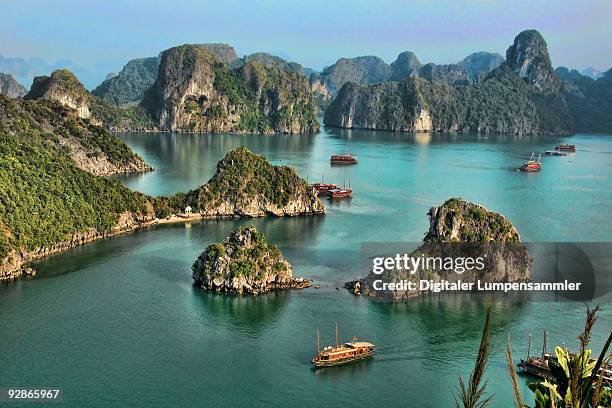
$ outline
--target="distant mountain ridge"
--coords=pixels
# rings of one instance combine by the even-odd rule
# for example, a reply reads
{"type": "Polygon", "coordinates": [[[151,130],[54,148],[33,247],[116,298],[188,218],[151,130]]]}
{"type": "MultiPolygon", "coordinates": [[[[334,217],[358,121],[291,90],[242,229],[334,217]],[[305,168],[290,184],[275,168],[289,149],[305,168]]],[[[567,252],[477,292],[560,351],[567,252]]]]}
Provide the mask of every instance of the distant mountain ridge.
{"type": "Polygon", "coordinates": [[[504,58],[498,54],[483,51],[471,54],[457,64],[439,64],[430,63],[423,65],[412,51],[401,52],[393,63],[388,64],[378,57],[374,56],[364,56],[352,58],[342,58],[318,74],[313,75],[310,80],[313,90],[321,95],[321,99],[328,100],[336,96],[344,84],[348,82],[365,85],[391,81],[401,81],[413,77],[421,77],[433,82],[451,85],[476,83],[484,78],[486,74],[504,62],[504,58]]]}
{"type": "Polygon", "coordinates": [[[545,40],[536,30],[527,30],[518,34],[506,53],[506,62],[494,69],[481,81],[472,85],[459,84],[451,85],[414,76],[400,82],[385,82],[369,85],[362,85],[351,82],[344,84],[338,95],[331,103],[325,113],[324,123],[330,126],[401,131],[466,131],[488,133],[506,133],[522,135],[555,134],[568,134],[574,132],[574,123],[564,96],[560,91],[563,84],[553,71],[545,40]]]}

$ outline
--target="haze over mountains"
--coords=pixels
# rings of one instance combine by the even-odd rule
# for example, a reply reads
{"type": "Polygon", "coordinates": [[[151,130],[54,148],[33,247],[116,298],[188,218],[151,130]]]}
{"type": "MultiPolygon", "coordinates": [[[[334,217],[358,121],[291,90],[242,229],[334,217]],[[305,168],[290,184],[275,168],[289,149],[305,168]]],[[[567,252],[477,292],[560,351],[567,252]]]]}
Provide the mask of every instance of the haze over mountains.
{"type": "MultiPolygon", "coordinates": [[[[324,123],[329,126],[408,131],[464,131],[527,134],[553,133],[564,134],[580,131],[604,131],[612,128],[612,98],[608,90],[610,72],[602,74],[592,68],[584,71],[590,76],[562,67],[553,70],[546,42],[537,30],[527,30],[520,33],[504,56],[490,52],[474,52],[455,64],[422,63],[412,51],[401,52],[393,62],[387,63],[377,56],[342,58],[318,73],[301,65],[267,53],[259,52],[240,57],[232,46],[221,43],[185,45],[171,48],[156,56],[131,60],[116,74],[111,74],[90,93],[74,74],[66,70],[55,71],[53,75],[35,78],[27,99],[45,98],[58,100],[78,111],[80,115],[113,130],[164,130],[186,132],[289,133],[311,133],[317,131],[316,110],[325,114],[324,123]]],[[[25,91],[5,74],[0,80],[0,92],[21,97],[25,91]]]]}

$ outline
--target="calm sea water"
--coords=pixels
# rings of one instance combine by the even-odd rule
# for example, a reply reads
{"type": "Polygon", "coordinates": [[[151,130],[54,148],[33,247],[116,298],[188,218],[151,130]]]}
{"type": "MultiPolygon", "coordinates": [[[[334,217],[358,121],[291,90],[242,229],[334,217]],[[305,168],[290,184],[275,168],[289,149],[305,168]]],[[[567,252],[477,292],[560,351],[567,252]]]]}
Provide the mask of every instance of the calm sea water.
{"type": "MultiPolygon", "coordinates": [[[[63,387],[65,407],[316,406],[371,406],[450,407],[458,375],[467,376],[472,368],[486,306],[492,305],[492,353],[487,375],[494,408],[511,406],[511,389],[503,357],[503,347],[511,331],[516,359],[526,355],[528,333],[534,333],[533,351],[540,349],[543,329],[549,329],[549,344],[575,345],[583,321],[584,305],[580,303],[515,302],[468,296],[434,297],[403,304],[379,304],[335,288],[359,274],[361,242],[420,242],[428,226],[427,209],[455,196],[478,202],[509,217],[526,241],[612,241],[612,136],[579,135],[568,138],[519,138],[490,136],[411,134],[326,129],[317,135],[294,136],[147,134],[121,134],[121,138],[157,170],[151,174],[119,178],[129,187],[152,195],[167,195],[197,187],[213,176],[217,161],[231,149],[244,145],[277,164],[290,165],[310,180],[351,184],[356,196],[350,201],[327,204],[328,214],[320,217],[218,221],[163,226],[103,241],[48,258],[36,265],[39,277],[0,286],[0,387],[63,387]],[[203,292],[192,287],[190,265],[207,244],[223,239],[234,227],[253,223],[280,247],[298,275],[314,279],[322,288],[247,297],[222,296],[203,292]],[[315,329],[320,328],[323,343],[333,343],[336,320],[345,339],[356,335],[378,344],[376,359],[349,366],[313,371],[308,363],[316,348],[315,329]],[[513,171],[533,151],[549,150],[560,142],[576,143],[579,150],[575,156],[543,158],[544,171],[533,175],[513,171]],[[348,150],[361,159],[356,167],[329,167],[329,154],[348,150]]],[[[612,311],[606,306],[593,335],[593,348],[599,350],[612,324],[612,311]]],[[[520,380],[523,393],[532,401],[526,379],[520,380]]],[[[609,306],[610,296],[594,301],[609,306]]]]}

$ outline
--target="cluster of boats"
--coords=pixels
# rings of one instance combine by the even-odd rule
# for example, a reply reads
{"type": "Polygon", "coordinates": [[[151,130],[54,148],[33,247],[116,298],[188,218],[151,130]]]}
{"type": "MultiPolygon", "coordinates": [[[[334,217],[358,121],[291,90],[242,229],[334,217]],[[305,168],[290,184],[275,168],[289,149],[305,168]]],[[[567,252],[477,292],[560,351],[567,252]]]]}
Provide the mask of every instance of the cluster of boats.
{"type": "MultiPolygon", "coordinates": [[[[554,380],[554,377],[549,365],[551,361],[557,362],[557,356],[554,354],[548,353],[546,348],[547,336],[547,332],[545,331],[542,351],[540,356],[530,356],[531,342],[531,334],[529,338],[529,345],[526,359],[521,359],[517,366],[519,373],[530,376],[539,378],[543,380],[554,380]]],[[[612,387],[612,367],[610,364],[604,363],[597,373],[598,376],[602,377],[602,383],[604,387],[612,387]]],[[[591,363],[595,363],[595,359],[591,359],[591,363]]]]}
{"type": "MultiPolygon", "coordinates": [[[[346,183],[341,189],[337,184],[331,183],[324,183],[322,178],[321,183],[315,183],[311,185],[317,192],[318,196],[326,196],[332,199],[337,199],[352,198],[353,191],[350,186],[350,182],[347,188],[346,183]]],[[[343,154],[334,154],[330,156],[330,165],[352,165],[358,163],[357,157],[347,153],[343,154]]]]}
{"type": "MultiPolygon", "coordinates": [[[[541,162],[541,155],[539,153],[536,161],[535,152],[531,154],[530,159],[521,165],[518,170],[525,172],[529,172],[540,171],[542,167],[541,162]]],[[[553,150],[545,151],[544,154],[548,156],[565,156],[576,151],[576,146],[571,144],[560,144],[553,150]]]]}

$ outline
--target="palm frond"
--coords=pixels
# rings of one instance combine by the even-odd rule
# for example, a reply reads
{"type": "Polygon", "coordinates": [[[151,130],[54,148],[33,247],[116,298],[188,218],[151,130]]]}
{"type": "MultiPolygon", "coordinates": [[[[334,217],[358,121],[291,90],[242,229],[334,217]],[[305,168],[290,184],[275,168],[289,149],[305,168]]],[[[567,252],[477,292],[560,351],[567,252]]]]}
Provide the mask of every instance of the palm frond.
{"type": "Polygon", "coordinates": [[[482,382],[488,360],[489,350],[489,327],[491,310],[488,307],[478,353],[473,371],[471,372],[469,381],[467,385],[463,379],[459,377],[459,385],[457,389],[458,396],[454,394],[456,407],[461,408],[484,408],[488,406],[493,396],[485,397],[487,382],[482,382]]]}
{"type": "Polygon", "coordinates": [[[514,406],[518,408],[523,408],[524,406],[523,400],[520,391],[518,384],[517,374],[514,366],[512,354],[512,347],[511,336],[509,332],[508,336],[508,340],[506,348],[506,359],[509,373],[513,387],[514,395],[514,406]]]}

